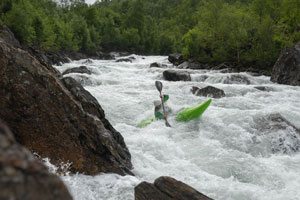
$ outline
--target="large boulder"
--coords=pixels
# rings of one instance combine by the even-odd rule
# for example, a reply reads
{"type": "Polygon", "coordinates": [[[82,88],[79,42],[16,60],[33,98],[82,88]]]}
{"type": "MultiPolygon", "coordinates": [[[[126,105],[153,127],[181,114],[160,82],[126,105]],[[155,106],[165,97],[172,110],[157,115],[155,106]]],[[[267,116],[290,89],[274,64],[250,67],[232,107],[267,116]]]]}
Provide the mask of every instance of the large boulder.
{"type": "Polygon", "coordinates": [[[167,70],[163,72],[163,78],[164,76],[165,80],[172,81],[191,81],[191,78],[190,73],[182,71],[171,70],[167,70]]]}
{"type": "Polygon", "coordinates": [[[53,174],[49,173],[47,168],[42,163],[35,159],[29,151],[16,142],[13,135],[6,125],[3,124],[0,119],[0,186],[1,190],[0,195],[0,199],[31,200],[37,200],[41,199],[46,200],[56,200],[58,199],[71,200],[72,198],[66,187],[60,179],[60,178],[53,174]]]}
{"type": "Polygon", "coordinates": [[[206,88],[201,88],[201,89],[197,87],[193,86],[191,91],[193,91],[191,92],[197,96],[201,96],[214,98],[218,98],[225,97],[225,92],[223,90],[210,86],[204,87],[206,88]]]}
{"type": "Polygon", "coordinates": [[[169,62],[170,62],[176,66],[177,66],[184,62],[184,58],[183,58],[182,54],[178,53],[173,53],[175,54],[170,54],[168,57],[169,62]]]}
{"type": "Polygon", "coordinates": [[[288,47],[283,50],[280,56],[275,64],[273,68],[271,77],[271,81],[281,84],[284,84],[298,86],[300,85],[300,42],[299,42],[293,47],[288,47]]]}
{"type": "Polygon", "coordinates": [[[162,176],[155,180],[154,184],[143,182],[136,186],[135,189],[135,200],[212,200],[212,199],[202,194],[193,188],[182,182],[170,177],[166,177],[162,176]]]}
{"type": "Polygon", "coordinates": [[[62,162],[71,163],[71,171],[89,174],[95,174],[101,172],[111,172],[121,174],[131,174],[130,170],[132,167],[130,154],[119,132],[105,128],[111,126],[105,119],[104,112],[94,98],[92,104],[98,108],[100,114],[89,110],[89,97],[82,96],[75,94],[77,90],[73,91],[65,86],[66,80],[64,83],[50,70],[33,57],[21,49],[17,49],[0,39],[0,118],[6,121],[13,130],[17,141],[29,149],[30,151],[35,152],[44,157],[50,158],[53,164],[59,164],[62,162]]]}
{"type": "Polygon", "coordinates": [[[81,67],[77,67],[69,69],[68,69],[65,71],[64,71],[62,75],[64,75],[72,73],[76,73],[89,74],[90,76],[91,72],[86,66],[79,66],[81,67]]]}

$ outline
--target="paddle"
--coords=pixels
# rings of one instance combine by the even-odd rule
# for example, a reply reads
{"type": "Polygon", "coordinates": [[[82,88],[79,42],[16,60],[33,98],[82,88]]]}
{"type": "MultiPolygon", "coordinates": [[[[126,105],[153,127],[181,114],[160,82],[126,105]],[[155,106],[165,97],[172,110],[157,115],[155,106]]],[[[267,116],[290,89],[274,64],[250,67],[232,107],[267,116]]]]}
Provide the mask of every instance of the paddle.
{"type": "MultiPolygon", "coordinates": [[[[161,82],[160,81],[156,81],[155,84],[157,89],[160,93],[161,96],[162,86],[163,88],[163,86],[161,82]]],[[[164,113],[165,116],[166,114],[164,104],[162,97],[161,98],[163,111],[164,113]]],[[[163,118],[165,119],[165,123],[167,127],[171,127],[172,126],[168,123],[167,118],[163,118]]]]}

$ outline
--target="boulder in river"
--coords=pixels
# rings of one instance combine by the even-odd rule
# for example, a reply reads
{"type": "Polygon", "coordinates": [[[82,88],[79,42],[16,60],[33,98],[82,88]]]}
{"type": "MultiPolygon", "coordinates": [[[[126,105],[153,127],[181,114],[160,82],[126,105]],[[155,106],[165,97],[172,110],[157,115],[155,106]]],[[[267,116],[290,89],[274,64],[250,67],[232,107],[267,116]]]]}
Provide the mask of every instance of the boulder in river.
{"type": "Polygon", "coordinates": [[[242,84],[249,85],[251,83],[247,76],[240,74],[233,74],[228,76],[223,80],[224,85],[225,84],[242,84]]]}
{"type": "Polygon", "coordinates": [[[169,62],[170,62],[176,66],[177,66],[184,62],[184,58],[183,58],[182,54],[178,53],[173,53],[175,54],[170,54],[168,57],[169,62]]]}
{"type": "Polygon", "coordinates": [[[285,84],[289,85],[300,86],[300,41],[293,47],[288,47],[283,50],[280,55],[280,56],[275,64],[273,68],[271,77],[271,81],[274,82],[281,84],[285,84]]]}
{"type": "Polygon", "coordinates": [[[136,186],[135,189],[135,200],[212,200],[212,199],[203,194],[202,194],[193,188],[182,182],[170,177],[163,176],[158,178],[157,178],[153,184],[147,182],[143,182],[136,186]]]}
{"type": "Polygon", "coordinates": [[[3,124],[0,119],[0,186],[1,190],[0,195],[0,199],[7,200],[13,199],[20,200],[36,200],[40,199],[47,200],[55,200],[60,199],[67,200],[71,200],[72,198],[67,188],[58,176],[49,173],[47,167],[42,164],[41,162],[34,158],[32,154],[26,149],[16,142],[13,135],[7,126],[3,124]]]}
{"type": "Polygon", "coordinates": [[[155,62],[150,64],[150,68],[154,67],[159,68],[166,68],[167,66],[167,65],[155,62]]]}
{"type": "Polygon", "coordinates": [[[55,164],[66,163],[71,163],[70,170],[73,172],[78,172],[88,174],[96,174],[100,172],[111,172],[121,174],[133,174],[129,171],[132,167],[130,154],[120,133],[113,129],[109,122],[105,118],[104,111],[95,99],[86,91],[78,85],[67,85],[66,81],[62,82],[59,77],[36,59],[23,50],[15,48],[5,42],[0,37],[0,116],[14,131],[16,140],[31,151],[38,153],[41,157],[50,159],[51,163],[55,164]]]}
{"type": "Polygon", "coordinates": [[[225,92],[222,90],[211,86],[207,86],[207,87],[201,89],[197,87],[193,86],[191,91],[193,91],[191,92],[197,96],[201,96],[214,98],[218,98],[225,97],[225,92]]]}
{"type": "Polygon", "coordinates": [[[63,72],[63,76],[64,75],[72,73],[82,73],[89,74],[90,76],[91,72],[86,66],[81,66],[79,67],[68,69],[67,70],[63,72]]]}
{"type": "Polygon", "coordinates": [[[133,61],[134,59],[135,61],[135,57],[131,56],[132,57],[125,58],[121,58],[116,60],[116,62],[128,62],[132,63],[133,61]]]}
{"type": "Polygon", "coordinates": [[[190,73],[182,71],[171,70],[167,70],[163,72],[163,78],[164,76],[165,80],[172,81],[191,81],[191,78],[190,73]]]}

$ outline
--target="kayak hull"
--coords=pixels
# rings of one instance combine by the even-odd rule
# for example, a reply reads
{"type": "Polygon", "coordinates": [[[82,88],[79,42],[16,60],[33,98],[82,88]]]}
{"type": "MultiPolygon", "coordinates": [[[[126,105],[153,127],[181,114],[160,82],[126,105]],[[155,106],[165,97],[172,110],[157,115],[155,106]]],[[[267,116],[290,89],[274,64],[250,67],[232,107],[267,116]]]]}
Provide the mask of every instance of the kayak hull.
{"type": "Polygon", "coordinates": [[[209,106],[212,100],[210,99],[205,102],[199,105],[197,105],[192,107],[186,108],[178,113],[176,117],[176,121],[182,121],[186,122],[191,120],[194,119],[199,118],[205,111],[209,106]]]}
{"type": "MultiPolygon", "coordinates": [[[[181,121],[185,122],[189,121],[193,119],[199,118],[205,111],[209,106],[212,100],[210,99],[205,102],[201,104],[183,109],[183,110],[177,113],[176,117],[176,121],[182,122],[181,121]]],[[[156,118],[150,118],[152,119],[147,119],[140,122],[140,123],[136,126],[140,128],[145,127],[153,122],[159,120],[156,118]]]]}
{"type": "Polygon", "coordinates": [[[159,120],[156,118],[150,118],[152,119],[147,119],[140,122],[137,126],[137,127],[141,128],[146,126],[150,124],[154,121],[159,120]]]}

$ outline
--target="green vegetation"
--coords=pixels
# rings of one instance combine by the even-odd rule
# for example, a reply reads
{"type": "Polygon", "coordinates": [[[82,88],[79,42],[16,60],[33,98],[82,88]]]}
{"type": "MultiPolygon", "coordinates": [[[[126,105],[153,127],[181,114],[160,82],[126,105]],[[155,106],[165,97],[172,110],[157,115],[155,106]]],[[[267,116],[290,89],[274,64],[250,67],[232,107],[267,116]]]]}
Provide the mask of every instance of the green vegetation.
{"type": "Polygon", "coordinates": [[[88,51],[101,50],[117,50],[128,51],[146,54],[166,54],[181,51],[186,58],[193,58],[200,62],[216,63],[225,62],[231,62],[243,65],[251,65],[266,69],[272,66],[278,57],[280,52],[283,47],[292,45],[300,40],[300,0],[109,0],[98,1],[92,5],[85,4],[84,0],[61,0],[58,4],[50,0],[0,0],[0,24],[7,24],[23,44],[46,50],[88,51]]]}

